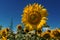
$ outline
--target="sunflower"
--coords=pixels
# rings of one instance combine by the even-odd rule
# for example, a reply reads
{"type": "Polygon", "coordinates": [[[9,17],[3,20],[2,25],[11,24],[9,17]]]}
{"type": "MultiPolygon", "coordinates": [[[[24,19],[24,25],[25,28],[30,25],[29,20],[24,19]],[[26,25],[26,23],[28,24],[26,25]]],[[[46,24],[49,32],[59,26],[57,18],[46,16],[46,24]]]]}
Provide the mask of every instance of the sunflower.
{"type": "Polygon", "coordinates": [[[10,29],[8,28],[6,28],[7,33],[10,29]]]}
{"type": "Polygon", "coordinates": [[[20,30],[22,29],[22,27],[19,23],[19,25],[17,25],[17,29],[20,30]]]}
{"type": "Polygon", "coordinates": [[[46,30],[47,34],[48,32],[50,36],[50,38],[54,38],[54,35],[52,34],[52,30],[46,30]]]}
{"type": "Polygon", "coordinates": [[[42,28],[43,25],[47,23],[46,22],[47,18],[46,18],[48,14],[47,13],[46,7],[45,9],[42,5],[37,4],[39,3],[33,3],[35,4],[30,4],[25,7],[23,11],[22,18],[22,24],[23,22],[26,28],[26,26],[29,27],[30,30],[33,30],[35,26],[36,27],[38,28],[36,29],[42,28]]]}
{"type": "Polygon", "coordinates": [[[29,32],[29,30],[30,32],[29,27],[25,27],[24,30],[25,33],[29,32]]]}
{"type": "Polygon", "coordinates": [[[5,29],[4,28],[1,32],[2,37],[1,40],[7,40],[7,37],[5,29]]]}
{"type": "Polygon", "coordinates": [[[50,31],[48,31],[50,32],[46,31],[42,33],[41,36],[42,37],[45,39],[50,39],[51,38],[50,31]]]}
{"type": "Polygon", "coordinates": [[[11,29],[8,28],[4,29],[6,34],[7,36],[8,34],[10,30],[11,29]]]}
{"type": "Polygon", "coordinates": [[[6,37],[2,37],[1,40],[7,40],[7,38],[6,37]]]}
{"type": "Polygon", "coordinates": [[[60,38],[60,33],[58,29],[56,29],[52,31],[52,34],[54,38],[60,38]]]}

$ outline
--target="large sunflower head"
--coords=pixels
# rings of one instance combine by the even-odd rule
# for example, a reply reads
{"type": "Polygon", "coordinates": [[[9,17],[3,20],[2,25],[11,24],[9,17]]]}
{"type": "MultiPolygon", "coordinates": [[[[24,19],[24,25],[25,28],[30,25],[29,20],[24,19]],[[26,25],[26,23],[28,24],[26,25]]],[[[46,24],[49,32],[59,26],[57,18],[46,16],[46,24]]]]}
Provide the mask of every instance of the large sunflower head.
{"type": "MultiPolygon", "coordinates": [[[[25,7],[23,11],[22,17],[22,21],[25,25],[26,26],[32,27],[34,25],[38,25],[42,23],[40,23],[41,21],[42,20],[46,20],[41,18],[46,18],[47,14],[47,12],[46,8],[43,7],[43,6],[36,3],[33,4],[30,4],[25,7]]],[[[46,21],[44,21],[44,22],[45,22],[46,21]]]]}

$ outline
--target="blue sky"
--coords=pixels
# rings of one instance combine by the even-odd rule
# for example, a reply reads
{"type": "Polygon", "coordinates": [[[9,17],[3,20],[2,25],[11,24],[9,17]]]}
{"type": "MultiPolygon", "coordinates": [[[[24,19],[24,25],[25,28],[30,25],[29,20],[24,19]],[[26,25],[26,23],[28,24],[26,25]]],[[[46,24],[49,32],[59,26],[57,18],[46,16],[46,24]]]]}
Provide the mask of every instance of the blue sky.
{"type": "MultiPolygon", "coordinates": [[[[11,18],[13,18],[13,27],[16,27],[16,25],[20,24],[21,22],[21,15],[23,11],[23,9],[26,5],[36,3],[42,4],[48,11],[48,21],[47,22],[50,27],[51,25],[51,28],[59,27],[60,29],[60,0],[0,0],[0,25],[3,25],[5,27],[9,27],[10,25],[11,18]]],[[[16,28],[14,28],[14,29],[15,29],[16,28]]]]}

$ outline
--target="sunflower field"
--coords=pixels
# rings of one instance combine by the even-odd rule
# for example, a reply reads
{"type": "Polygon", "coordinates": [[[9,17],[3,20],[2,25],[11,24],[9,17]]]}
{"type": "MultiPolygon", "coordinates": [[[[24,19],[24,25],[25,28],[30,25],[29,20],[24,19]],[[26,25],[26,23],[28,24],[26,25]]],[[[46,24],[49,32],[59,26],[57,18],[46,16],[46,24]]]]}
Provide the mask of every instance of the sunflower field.
{"type": "Polygon", "coordinates": [[[40,4],[36,3],[32,4],[30,4],[25,7],[23,11],[23,14],[20,16],[22,16],[21,20],[22,24],[23,22],[24,28],[21,27],[23,26],[19,24],[18,26],[17,24],[17,30],[15,34],[10,28],[1,29],[0,27],[0,40],[60,40],[60,29],[58,28],[51,30],[47,29],[49,30],[43,31],[42,28],[44,27],[48,27],[47,20],[48,20],[47,15],[48,17],[48,13],[46,8],[40,4]]]}

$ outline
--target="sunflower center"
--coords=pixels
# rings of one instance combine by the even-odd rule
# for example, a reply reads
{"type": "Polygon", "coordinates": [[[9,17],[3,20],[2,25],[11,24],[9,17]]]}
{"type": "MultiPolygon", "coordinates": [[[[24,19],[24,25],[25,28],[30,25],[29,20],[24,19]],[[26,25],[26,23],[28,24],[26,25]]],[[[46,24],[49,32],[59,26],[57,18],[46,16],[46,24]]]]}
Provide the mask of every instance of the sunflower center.
{"type": "Polygon", "coordinates": [[[28,15],[28,21],[30,24],[34,24],[35,25],[39,23],[41,19],[41,15],[38,13],[35,13],[28,15]]]}
{"type": "Polygon", "coordinates": [[[32,20],[36,20],[36,18],[37,20],[36,15],[31,15],[30,19],[32,20]]]}
{"type": "Polygon", "coordinates": [[[49,34],[45,34],[44,37],[45,38],[50,38],[50,35],[49,34]]]}

